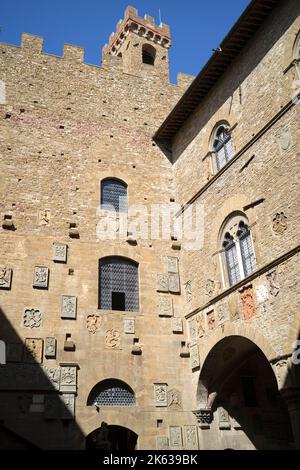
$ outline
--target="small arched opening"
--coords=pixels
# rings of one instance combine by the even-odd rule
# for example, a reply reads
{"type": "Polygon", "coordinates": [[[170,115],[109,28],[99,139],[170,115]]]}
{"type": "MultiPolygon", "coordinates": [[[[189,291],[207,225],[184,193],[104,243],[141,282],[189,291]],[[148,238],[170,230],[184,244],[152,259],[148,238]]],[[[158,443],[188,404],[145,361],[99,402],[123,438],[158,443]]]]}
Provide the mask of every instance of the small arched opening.
{"type": "Polygon", "coordinates": [[[131,430],[127,428],[121,426],[115,425],[109,425],[102,421],[101,427],[95,430],[86,437],[86,450],[107,451],[135,451],[137,443],[138,435],[131,430]]]}
{"type": "Polygon", "coordinates": [[[155,62],[156,54],[156,49],[152,46],[148,44],[144,44],[142,50],[142,61],[145,65],[146,64],[154,66],[155,62]]]}

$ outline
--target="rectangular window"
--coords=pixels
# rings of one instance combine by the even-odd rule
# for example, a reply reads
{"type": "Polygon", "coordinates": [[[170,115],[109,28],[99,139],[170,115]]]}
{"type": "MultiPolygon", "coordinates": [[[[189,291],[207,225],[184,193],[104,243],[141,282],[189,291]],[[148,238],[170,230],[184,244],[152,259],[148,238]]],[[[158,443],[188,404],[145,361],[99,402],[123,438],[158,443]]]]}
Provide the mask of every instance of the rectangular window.
{"type": "Polygon", "coordinates": [[[121,292],[112,292],[112,310],[125,311],[125,293],[121,292]]]}

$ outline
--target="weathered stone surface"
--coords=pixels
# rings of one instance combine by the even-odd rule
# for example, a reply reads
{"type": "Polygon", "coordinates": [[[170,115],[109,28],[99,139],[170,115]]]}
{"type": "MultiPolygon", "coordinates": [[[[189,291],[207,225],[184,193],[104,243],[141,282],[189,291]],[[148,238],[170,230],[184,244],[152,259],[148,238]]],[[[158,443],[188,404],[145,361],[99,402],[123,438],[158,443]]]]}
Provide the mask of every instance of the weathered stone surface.
{"type": "Polygon", "coordinates": [[[47,267],[43,267],[37,266],[34,268],[33,279],[33,287],[43,288],[47,288],[48,286],[49,269],[47,267]]]}
{"type": "Polygon", "coordinates": [[[63,244],[55,243],[53,245],[53,261],[65,263],[67,262],[67,245],[63,244]]]}
{"type": "Polygon", "coordinates": [[[186,425],[184,426],[183,427],[183,437],[184,449],[189,450],[196,450],[199,448],[198,445],[198,440],[197,427],[193,425],[186,425]]]}
{"type": "Polygon", "coordinates": [[[25,340],[23,356],[23,362],[36,363],[41,363],[42,361],[43,347],[43,341],[42,339],[32,338],[26,338],[25,340]]]}
{"type": "Polygon", "coordinates": [[[56,352],[57,342],[55,337],[46,337],[45,344],[45,357],[48,358],[55,358],[56,356],[56,352]]]}
{"type": "Polygon", "coordinates": [[[11,285],[12,275],[12,269],[10,268],[5,267],[1,266],[0,269],[0,289],[10,289],[11,285]]]}
{"type": "Polygon", "coordinates": [[[160,383],[162,384],[154,384],[154,392],[155,406],[160,407],[165,407],[168,405],[167,388],[167,384],[166,384],[160,383]]]}
{"type": "Polygon", "coordinates": [[[173,450],[181,450],[182,448],[182,431],[180,426],[169,426],[170,449],[173,450]]]}
{"type": "Polygon", "coordinates": [[[77,311],[77,299],[75,296],[63,295],[62,297],[61,314],[61,318],[72,319],[76,319],[77,311]]]}

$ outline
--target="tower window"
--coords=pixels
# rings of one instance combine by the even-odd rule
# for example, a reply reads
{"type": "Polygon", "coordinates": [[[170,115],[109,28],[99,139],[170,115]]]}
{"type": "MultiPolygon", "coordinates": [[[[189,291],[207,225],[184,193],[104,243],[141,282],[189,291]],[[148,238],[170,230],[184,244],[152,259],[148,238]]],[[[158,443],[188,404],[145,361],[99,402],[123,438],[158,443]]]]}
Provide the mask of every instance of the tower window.
{"type": "Polygon", "coordinates": [[[155,63],[156,53],[156,49],[152,46],[148,44],[145,44],[142,49],[142,62],[145,64],[152,65],[152,67],[155,63]]]}
{"type": "Polygon", "coordinates": [[[99,308],[104,310],[125,311],[129,311],[133,312],[139,310],[139,293],[138,270],[138,265],[134,261],[120,257],[110,257],[99,260],[99,308]]]}
{"type": "Polygon", "coordinates": [[[105,210],[109,210],[119,212],[127,212],[127,185],[123,182],[119,180],[110,178],[112,179],[106,179],[101,182],[101,209],[105,210]]]}
{"type": "Polygon", "coordinates": [[[217,128],[213,144],[213,149],[215,153],[216,157],[216,161],[217,169],[219,170],[232,158],[233,154],[233,148],[231,135],[230,130],[227,126],[222,125],[217,128]]]}
{"type": "Polygon", "coordinates": [[[246,218],[241,215],[237,215],[230,218],[226,224],[222,232],[222,247],[224,251],[224,263],[226,266],[229,284],[233,285],[248,276],[256,270],[256,262],[251,233],[246,218]]]}

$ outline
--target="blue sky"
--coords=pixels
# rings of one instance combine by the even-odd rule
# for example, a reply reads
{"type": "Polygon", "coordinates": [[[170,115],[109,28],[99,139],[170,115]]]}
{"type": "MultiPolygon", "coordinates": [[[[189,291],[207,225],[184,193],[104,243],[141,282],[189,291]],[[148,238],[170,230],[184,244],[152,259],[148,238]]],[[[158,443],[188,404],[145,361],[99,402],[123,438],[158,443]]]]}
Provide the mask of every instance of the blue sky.
{"type": "Polygon", "coordinates": [[[157,24],[159,17],[158,12],[160,7],[163,22],[170,25],[172,34],[173,46],[170,52],[171,80],[176,83],[176,73],[181,72],[196,75],[212,54],[212,48],[216,48],[245,8],[251,0],[187,0],[183,1],[173,0],[70,0],[2,0],[0,15],[0,42],[4,42],[19,45],[22,31],[44,37],[44,51],[51,54],[62,55],[63,44],[68,42],[85,48],[85,62],[99,65],[101,61],[101,47],[106,43],[111,32],[115,30],[116,22],[123,17],[123,13],[129,4],[137,8],[140,16],[147,14],[154,17],[157,24]]]}

